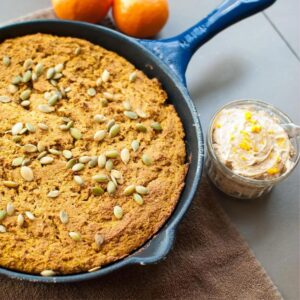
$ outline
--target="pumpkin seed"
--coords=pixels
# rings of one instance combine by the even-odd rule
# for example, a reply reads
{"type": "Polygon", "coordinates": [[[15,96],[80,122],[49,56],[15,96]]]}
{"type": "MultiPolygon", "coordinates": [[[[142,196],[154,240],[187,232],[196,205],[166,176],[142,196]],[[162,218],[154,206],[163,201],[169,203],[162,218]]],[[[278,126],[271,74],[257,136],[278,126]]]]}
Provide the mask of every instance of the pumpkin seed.
{"type": "Polygon", "coordinates": [[[141,195],[140,195],[136,193],[134,193],[133,198],[136,203],[140,205],[141,205],[145,202],[144,201],[141,195]]]}
{"type": "Polygon", "coordinates": [[[21,132],[23,128],[23,123],[21,122],[16,123],[12,128],[11,131],[12,131],[12,135],[17,135],[21,132]]]}
{"type": "Polygon", "coordinates": [[[118,185],[118,183],[116,179],[116,178],[111,175],[110,178],[111,176],[111,180],[117,188],[118,185]]]}
{"type": "Polygon", "coordinates": [[[54,155],[61,155],[61,151],[58,150],[53,148],[51,148],[47,151],[50,151],[48,152],[54,155]]]}
{"type": "Polygon", "coordinates": [[[88,166],[89,168],[93,168],[97,166],[97,160],[98,160],[97,156],[93,156],[89,162],[88,161],[88,166]]]}
{"type": "Polygon", "coordinates": [[[113,169],[112,171],[111,169],[111,176],[112,176],[117,179],[119,179],[123,177],[121,172],[117,170],[113,169]]]}
{"type": "Polygon", "coordinates": [[[6,56],[3,56],[2,62],[3,60],[3,65],[7,67],[10,66],[11,62],[11,61],[10,57],[6,56]]]}
{"type": "Polygon", "coordinates": [[[27,144],[23,146],[23,151],[26,153],[34,153],[38,151],[36,146],[32,144],[27,144]]]}
{"type": "Polygon", "coordinates": [[[50,191],[47,195],[47,197],[52,198],[56,198],[60,195],[60,191],[58,190],[54,190],[50,191]]]}
{"type": "Polygon", "coordinates": [[[42,123],[38,123],[38,127],[42,130],[47,131],[49,128],[46,124],[42,123]]]}
{"type": "Polygon", "coordinates": [[[68,169],[72,169],[74,165],[75,165],[77,160],[75,159],[71,159],[67,162],[66,167],[68,169]]]}
{"type": "Polygon", "coordinates": [[[20,173],[22,177],[25,181],[29,181],[27,182],[33,181],[34,177],[34,176],[33,172],[31,168],[27,166],[22,166],[20,170],[20,173]]]}
{"type": "Polygon", "coordinates": [[[6,96],[0,96],[0,102],[3,103],[8,103],[12,101],[11,98],[10,98],[6,96]]]}
{"type": "Polygon", "coordinates": [[[24,73],[22,78],[22,82],[25,83],[29,82],[32,78],[32,72],[29,70],[24,73]]]}
{"type": "Polygon", "coordinates": [[[95,242],[97,247],[100,247],[103,243],[104,242],[104,238],[101,234],[97,233],[95,235],[95,242]]]}
{"type": "Polygon", "coordinates": [[[78,185],[82,186],[84,183],[84,181],[82,177],[80,176],[74,176],[74,180],[78,185]]]}
{"type": "Polygon", "coordinates": [[[23,67],[26,71],[27,70],[31,68],[33,64],[33,60],[32,59],[29,59],[25,60],[25,61],[23,65],[23,67]]]}
{"type": "Polygon", "coordinates": [[[7,231],[5,226],[1,225],[0,226],[0,233],[6,233],[7,231]]]}
{"type": "Polygon", "coordinates": [[[53,77],[55,74],[55,69],[53,68],[49,68],[47,71],[46,77],[48,80],[52,78],[53,78],[53,77]]]}
{"type": "Polygon", "coordinates": [[[26,217],[30,220],[35,220],[35,216],[29,211],[25,211],[25,213],[26,217]]]}
{"type": "Polygon", "coordinates": [[[27,107],[31,105],[29,104],[32,103],[28,100],[24,100],[26,101],[23,101],[19,104],[23,107],[27,107]]]}
{"type": "Polygon", "coordinates": [[[95,267],[93,268],[88,270],[89,273],[95,272],[101,269],[101,267],[95,267]]]}
{"type": "Polygon", "coordinates": [[[101,141],[106,137],[107,131],[105,130],[100,130],[96,132],[94,136],[94,141],[100,142],[101,141]]]}
{"type": "Polygon", "coordinates": [[[108,159],[105,165],[105,169],[108,171],[111,171],[113,168],[113,162],[110,158],[109,161],[108,159]]]}
{"type": "Polygon", "coordinates": [[[40,76],[42,74],[44,67],[42,63],[38,63],[35,67],[35,69],[34,69],[36,74],[38,75],[36,76],[40,76]]]}
{"type": "Polygon", "coordinates": [[[137,115],[141,118],[147,118],[147,114],[139,108],[137,108],[136,111],[137,115]]]}
{"type": "Polygon", "coordinates": [[[129,101],[124,101],[123,104],[123,106],[126,111],[130,111],[131,109],[131,105],[129,101]]]}
{"type": "Polygon", "coordinates": [[[115,206],[113,210],[114,216],[118,219],[122,219],[123,215],[123,210],[120,206],[116,205],[118,206],[115,206]]]}
{"type": "Polygon", "coordinates": [[[95,175],[91,178],[95,181],[101,183],[105,183],[109,181],[109,179],[107,175],[105,174],[100,174],[102,173],[95,175]]]}
{"type": "Polygon", "coordinates": [[[32,81],[37,81],[38,77],[36,73],[34,72],[32,72],[32,79],[31,77],[32,81]]]}
{"type": "Polygon", "coordinates": [[[135,187],[134,185],[131,185],[127,186],[124,190],[124,195],[127,196],[132,195],[135,191],[135,187]]]}
{"type": "Polygon", "coordinates": [[[46,277],[51,277],[57,275],[55,274],[57,273],[52,270],[43,270],[40,274],[41,276],[46,277]]]}
{"type": "Polygon", "coordinates": [[[102,107],[106,107],[108,105],[108,101],[105,99],[101,99],[100,102],[102,107]]]}
{"type": "Polygon", "coordinates": [[[48,152],[46,151],[41,152],[37,157],[37,160],[40,160],[48,154],[48,152]]]}
{"type": "Polygon", "coordinates": [[[92,158],[89,156],[83,156],[79,158],[79,162],[85,164],[89,162],[92,158]]]}
{"type": "Polygon", "coordinates": [[[73,173],[74,172],[78,172],[84,169],[84,164],[80,163],[75,164],[72,168],[73,173]]]}
{"type": "Polygon", "coordinates": [[[65,93],[68,93],[72,91],[71,87],[66,87],[64,90],[65,93]]]}
{"type": "Polygon", "coordinates": [[[131,146],[134,152],[135,152],[139,149],[140,143],[138,140],[134,140],[131,144],[131,146]]]}
{"type": "Polygon", "coordinates": [[[114,95],[113,94],[108,92],[104,92],[103,94],[104,98],[110,101],[114,100],[114,95]]]}
{"type": "Polygon", "coordinates": [[[97,87],[101,86],[102,82],[102,79],[100,78],[99,77],[96,81],[96,83],[97,87]]]}
{"type": "Polygon", "coordinates": [[[103,82],[107,82],[108,81],[110,76],[110,72],[109,71],[105,69],[102,74],[101,77],[101,78],[103,82]]]}
{"type": "Polygon", "coordinates": [[[24,222],[24,216],[21,214],[19,214],[17,218],[17,225],[21,227],[23,226],[24,222]]]}
{"type": "Polygon", "coordinates": [[[159,132],[163,130],[162,129],[161,124],[157,122],[152,122],[154,123],[150,123],[152,124],[150,125],[153,130],[154,128],[154,130],[159,132]]]}
{"type": "Polygon", "coordinates": [[[13,84],[9,84],[8,87],[8,92],[11,94],[15,94],[18,90],[19,89],[18,86],[17,86],[13,84]]]}
{"type": "Polygon", "coordinates": [[[12,162],[12,166],[15,167],[21,166],[23,162],[24,158],[22,157],[19,157],[15,158],[12,162]]]}
{"type": "Polygon", "coordinates": [[[58,127],[63,131],[68,131],[70,128],[65,124],[63,124],[58,127]]]}
{"type": "Polygon", "coordinates": [[[98,159],[97,163],[98,162],[99,169],[100,168],[104,168],[106,163],[106,156],[102,154],[103,155],[99,155],[98,159]]]}
{"type": "Polygon", "coordinates": [[[3,185],[9,188],[16,188],[20,185],[19,184],[13,181],[3,181],[3,185]]]}
{"type": "Polygon", "coordinates": [[[58,84],[57,81],[53,79],[50,80],[51,86],[52,84],[55,88],[58,84]]]}
{"type": "Polygon", "coordinates": [[[28,166],[31,162],[32,161],[28,158],[25,158],[22,163],[22,166],[28,166]]]}
{"type": "Polygon", "coordinates": [[[10,202],[8,203],[7,203],[6,207],[6,211],[9,216],[12,216],[14,214],[15,210],[15,209],[14,205],[10,202]]]}
{"type": "Polygon", "coordinates": [[[130,119],[134,120],[138,118],[138,116],[135,112],[131,111],[126,111],[125,110],[124,115],[130,119]]]}
{"type": "Polygon", "coordinates": [[[117,158],[119,154],[117,150],[109,150],[105,152],[106,157],[109,158],[117,158]]]}
{"type": "Polygon", "coordinates": [[[25,126],[29,132],[34,133],[36,130],[36,128],[30,123],[25,123],[25,126]]]}
{"type": "Polygon", "coordinates": [[[5,210],[0,210],[0,221],[4,220],[5,216],[6,218],[7,212],[5,210]]]}
{"type": "Polygon", "coordinates": [[[136,72],[132,72],[131,74],[130,72],[129,78],[129,82],[131,82],[131,83],[135,81],[137,78],[137,73],[136,72]]]}
{"type": "Polygon", "coordinates": [[[64,64],[62,63],[58,64],[57,64],[54,69],[55,69],[56,74],[57,73],[61,73],[62,72],[64,68],[64,64]]]}
{"type": "Polygon", "coordinates": [[[96,91],[94,88],[90,88],[87,90],[87,94],[92,97],[96,95],[97,92],[96,91]]]}
{"type": "Polygon", "coordinates": [[[112,126],[109,131],[109,137],[112,138],[116,136],[120,131],[120,125],[116,124],[112,126]]]}
{"type": "Polygon", "coordinates": [[[81,234],[78,232],[69,232],[69,235],[74,241],[79,242],[81,239],[81,234]]]}
{"type": "Polygon", "coordinates": [[[139,185],[140,186],[136,186],[135,189],[137,193],[141,195],[145,195],[149,193],[149,191],[146,187],[139,185]]]}
{"type": "Polygon", "coordinates": [[[11,83],[17,85],[21,83],[22,81],[22,77],[19,75],[15,76],[11,81],[11,83]]]}
{"type": "Polygon", "coordinates": [[[59,214],[59,217],[61,221],[63,224],[67,224],[69,220],[69,216],[68,216],[67,212],[66,212],[63,210],[61,210],[59,214]]]}
{"type": "Polygon", "coordinates": [[[151,157],[149,155],[145,154],[142,155],[142,160],[144,164],[148,166],[152,165],[153,162],[151,157]]]}
{"type": "Polygon", "coordinates": [[[43,165],[47,165],[53,163],[54,159],[52,157],[46,156],[44,158],[43,156],[40,160],[40,163],[43,165]]]}
{"type": "Polygon", "coordinates": [[[74,156],[73,155],[71,151],[67,150],[63,150],[63,152],[62,153],[65,158],[69,160],[70,159],[74,156]]]}
{"type": "Polygon", "coordinates": [[[98,114],[94,116],[94,121],[97,123],[103,123],[106,119],[104,115],[98,114]]]}
{"type": "Polygon", "coordinates": [[[80,54],[81,52],[81,47],[77,47],[74,52],[74,53],[76,56],[80,54]]]}
{"type": "Polygon", "coordinates": [[[147,128],[141,123],[137,123],[136,126],[136,130],[140,132],[147,132],[147,128]]]}
{"type": "Polygon", "coordinates": [[[22,137],[21,139],[21,136],[17,135],[15,136],[13,136],[12,140],[17,143],[21,141],[22,137]]]}
{"type": "Polygon", "coordinates": [[[130,154],[128,149],[127,148],[123,148],[125,149],[122,149],[120,155],[121,159],[125,165],[126,164],[129,162],[130,158],[130,154]]]}
{"type": "Polygon", "coordinates": [[[100,187],[92,187],[91,191],[93,195],[98,196],[102,195],[104,192],[104,190],[100,187]]]}
{"type": "Polygon", "coordinates": [[[82,137],[81,131],[79,129],[75,128],[71,128],[70,131],[71,136],[76,140],[80,140],[82,137]]]}
{"type": "Polygon", "coordinates": [[[55,111],[55,108],[46,104],[40,104],[42,105],[38,105],[37,109],[42,112],[45,113],[50,113],[55,111]]]}
{"type": "Polygon", "coordinates": [[[116,186],[114,182],[113,181],[109,181],[107,187],[107,192],[111,195],[115,193],[116,191],[116,186]]]}
{"type": "Polygon", "coordinates": [[[46,148],[46,145],[41,141],[40,140],[37,144],[37,148],[39,152],[44,152],[46,148]]]}
{"type": "Polygon", "coordinates": [[[57,94],[54,94],[50,96],[48,101],[48,105],[52,106],[56,105],[56,102],[57,104],[59,98],[57,94]]]}
{"type": "Polygon", "coordinates": [[[21,135],[26,133],[28,130],[26,127],[22,129],[19,134],[21,135]]]}
{"type": "Polygon", "coordinates": [[[108,131],[112,128],[111,127],[115,125],[115,121],[116,120],[112,119],[108,121],[107,124],[107,129],[108,131]]]}

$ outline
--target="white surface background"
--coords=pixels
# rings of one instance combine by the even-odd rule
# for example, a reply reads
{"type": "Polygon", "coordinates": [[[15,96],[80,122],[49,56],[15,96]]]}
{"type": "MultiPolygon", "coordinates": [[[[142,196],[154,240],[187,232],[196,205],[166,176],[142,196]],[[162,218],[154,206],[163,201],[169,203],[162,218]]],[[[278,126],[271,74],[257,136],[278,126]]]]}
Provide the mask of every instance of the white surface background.
{"type": "MultiPolygon", "coordinates": [[[[205,131],[212,115],[220,106],[231,100],[255,98],[269,102],[280,108],[300,124],[300,26],[300,0],[278,0],[273,7],[230,28],[199,49],[188,67],[187,80],[190,92],[201,116],[202,124],[205,131]]],[[[281,184],[268,196],[264,199],[249,201],[233,200],[216,191],[222,205],[232,220],[237,226],[281,292],[285,299],[299,299],[299,228],[300,167],[291,177],[281,184]]],[[[177,34],[201,19],[221,1],[215,0],[170,0],[171,13],[169,22],[162,32],[161,37],[167,37],[177,34]]],[[[50,5],[50,0],[0,0],[0,23],[50,5]]]]}

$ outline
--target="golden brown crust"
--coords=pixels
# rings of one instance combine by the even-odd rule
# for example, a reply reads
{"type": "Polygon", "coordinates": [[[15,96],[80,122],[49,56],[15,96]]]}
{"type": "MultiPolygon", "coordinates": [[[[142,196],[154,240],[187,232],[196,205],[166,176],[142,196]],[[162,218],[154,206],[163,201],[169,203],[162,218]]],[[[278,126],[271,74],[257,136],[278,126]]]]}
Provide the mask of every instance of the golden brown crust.
{"type": "Polygon", "coordinates": [[[184,130],[173,106],[165,103],[167,96],[156,79],[151,80],[138,70],[136,82],[129,83],[128,75],[136,69],[121,56],[80,39],[58,37],[42,34],[28,36],[6,41],[0,45],[0,58],[7,55],[12,59],[9,68],[0,63],[0,95],[9,95],[7,88],[12,78],[23,72],[23,64],[26,59],[32,58],[35,65],[41,61],[47,69],[59,63],[64,63],[63,77],[59,81],[59,86],[72,88],[67,98],[59,100],[54,113],[44,114],[37,109],[38,105],[47,103],[43,96],[45,92],[55,89],[46,78],[46,71],[33,83],[29,109],[24,109],[19,103],[20,93],[27,88],[22,83],[18,92],[10,96],[13,101],[9,103],[0,103],[0,210],[5,210],[8,203],[13,203],[15,210],[12,216],[7,216],[0,222],[6,229],[7,233],[0,233],[0,266],[32,273],[39,273],[47,268],[61,274],[86,271],[95,267],[104,265],[124,257],[140,246],[156,232],[171,214],[178,200],[183,187],[186,170],[185,159],[184,130]],[[36,144],[40,141],[48,148],[54,148],[61,151],[65,149],[71,150],[75,158],[85,155],[95,156],[113,148],[120,152],[123,148],[129,149],[131,158],[127,166],[118,158],[114,160],[114,168],[123,173],[124,183],[118,186],[115,195],[110,195],[106,192],[100,196],[92,196],[90,187],[95,185],[91,177],[101,171],[100,167],[87,168],[77,173],[86,181],[82,188],[74,182],[72,170],[66,169],[66,159],[61,155],[47,154],[55,159],[52,164],[42,166],[36,158],[39,153],[25,154],[22,147],[26,144],[36,144]],[[107,137],[100,143],[94,141],[93,137],[96,131],[105,128],[105,124],[94,123],[93,118],[96,114],[103,114],[109,119],[114,118],[121,128],[120,133],[114,138],[107,137]],[[129,196],[123,196],[124,188],[131,184],[147,186],[150,194],[143,196],[145,204],[139,205],[129,196]],[[24,181],[20,174],[20,167],[12,167],[12,160],[17,157],[26,157],[31,159],[30,166],[34,173],[34,180],[29,182],[24,181]],[[37,128],[36,132],[22,134],[20,143],[15,143],[9,130],[18,122],[29,122],[37,128]],[[62,117],[70,117],[74,122],[74,127],[80,129],[84,137],[76,142],[68,131],[62,131],[59,127],[62,123],[62,117]],[[147,114],[147,118],[132,120],[125,117],[122,102],[129,99],[133,110],[140,109],[147,114]],[[17,217],[26,211],[30,211],[37,217],[32,221],[26,218],[23,227],[17,226],[17,217]],[[104,92],[114,93],[116,99],[104,107],[100,104],[104,92]],[[95,80],[100,77],[105,68],[110,72],[110,80],[98,87],[95,80]],[[119,221],[113,214],[114,205],[120,205],[123,209],[123,218],[119,221]],[[153,158],[153,163],[150,167],[143,164],[141,157],[145,152],[153,158]],[[69,216],[69,222],[63,225],[59,218],[60,210],[65,210],[69,216]],[[75,242],[68,236],[70,231],[81,232],[81,241],[75,242]],[[94,236],[99,232],[104,238],[104,242],[100,248],[95,245],[94,236]],[[2,182],[11,179],[20,185],[16,188],[7,188],[2,182]],[[161,122],[162,132],[155,132],[150,126],[153,121],[161,122]],[[140,140],[140,149],[135,153],[131,148],[131,143],[134,139],[140,140]],[[146,133],[136,131],[135,126],[137,122],[144,124],[148,129],[146,133]],[[47,197],[48,192],[57,188],[61,194],[56,198],[47,197]],[[98,91],[95,97],[87,96],[87,89],[92,87],[98,91]],[[49,131],[43,131],[36,126],[41,122],[49,125],[49,131]],[[74,51],[79,45],[82,50],[80,55],[75,55],[74,51]]]}

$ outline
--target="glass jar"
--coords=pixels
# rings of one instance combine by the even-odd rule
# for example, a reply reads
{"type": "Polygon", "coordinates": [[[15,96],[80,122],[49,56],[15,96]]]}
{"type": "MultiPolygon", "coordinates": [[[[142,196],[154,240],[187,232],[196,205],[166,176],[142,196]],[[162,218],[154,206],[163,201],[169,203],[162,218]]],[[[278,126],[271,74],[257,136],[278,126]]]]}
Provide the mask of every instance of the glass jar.
{"type": "Polygon", "coordinates": [[[263,110],[280,124],[293,124],[292,120],[285,114],[273,106],[263,102],[254,100],[240,100],[238,101],[234,101],[224,106],[218,111],[217,111],[212,120],[209,127],[207,137],[207,145],[206,170],[209,177],[216,187],[228,195],[242,199],[251,199],[260,197],[268,192],[278,183],[288,177],[295,168],[299,161],[299,136],[291,138],[290,139],[294,149],[294,154],[292,158],[293,166],[288,170],[286,172],[275,178],[269,179],[255,179],[242,176],[236,174],[230,169],[224,165],[216,155],[213,145],[213,129],[216,118],[223,109],[236,108],[241,108],[251,110],[263,110]]]}

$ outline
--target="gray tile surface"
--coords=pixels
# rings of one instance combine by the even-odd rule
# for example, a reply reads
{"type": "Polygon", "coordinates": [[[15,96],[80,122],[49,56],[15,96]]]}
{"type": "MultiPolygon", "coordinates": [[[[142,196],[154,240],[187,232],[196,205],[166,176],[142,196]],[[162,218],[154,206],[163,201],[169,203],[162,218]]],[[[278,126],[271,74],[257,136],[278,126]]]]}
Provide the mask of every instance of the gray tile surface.
{"type": "MultiPolygon", "coordinates": [[[[281,0],[266,12],[268,19],[262,14],[257,15],[230,28],[205,45],[196,53],[189,66],[187,74],[187,79],[190,92],[201,116],[203,127],[207,128],[209,120],[216,109],[227,102],[235,99],[256,98],[272,103],[290,115],[296,122],[300,124],[300,62],[288,47],[287,43],[299,56],[299,21],[300,17],[299,0],[281,0]],[[278,32],[284,37],[284,41],[278,32]]],[[[269,196],[264,199],[253,201],[239,201],[231,199],[216,191],[223,206],[250,245],[256,255],[279,288],[285,299],[299,299],[299,235],[300,167],[290,178],[278,186],[269,196]]],[[[189,0],[183,1],[171,0],[170,4],[171,8],[171,18],[160,36],[165,37],[174,35],[192,25],[205,15],[221,1],[213,0],[189,0]]],[[[0,23],[4,21],[49,5],[50,0],[0,0],[0,23]]]]}

